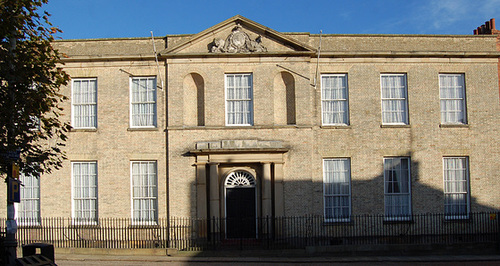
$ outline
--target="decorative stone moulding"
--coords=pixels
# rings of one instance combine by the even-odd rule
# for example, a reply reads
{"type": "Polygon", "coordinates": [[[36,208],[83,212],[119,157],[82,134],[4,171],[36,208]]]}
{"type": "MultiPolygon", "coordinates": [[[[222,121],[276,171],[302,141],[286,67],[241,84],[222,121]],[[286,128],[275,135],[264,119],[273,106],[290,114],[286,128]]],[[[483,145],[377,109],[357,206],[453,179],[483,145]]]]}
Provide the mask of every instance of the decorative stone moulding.
{"type": "Polygon", "coordinates": [[[222,140],[218,141],[196,142],[196,149],[200,150],[205,149],[213,150],[222,149],[276,149],[283,148],[284,146],[282,141],[272,141],[250,140],[222,140]]]}
{"type": "Polygon", "coordinates": [[[242,30],[241,24],[237,24],[237,26],[233,29],[231,34],[229,34],[225,40],[220,38],[215,38],[212,43],[209,44],[209,51],[212,53],[242,53],[263,52],[267,52],[267,48],[262,45],[262,39],[260,35],[253,41],[248,34],[242,30]]]}

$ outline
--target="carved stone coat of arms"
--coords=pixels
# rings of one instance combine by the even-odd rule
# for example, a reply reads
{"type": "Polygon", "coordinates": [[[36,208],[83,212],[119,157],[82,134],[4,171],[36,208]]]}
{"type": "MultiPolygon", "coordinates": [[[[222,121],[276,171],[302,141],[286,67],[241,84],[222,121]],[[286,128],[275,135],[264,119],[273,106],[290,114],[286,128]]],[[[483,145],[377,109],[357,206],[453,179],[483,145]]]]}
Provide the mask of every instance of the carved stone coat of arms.
{"type": "Polygon", "coordinates": [[[248,34],[243,31],[241,25],[238,24],[232,31],[232,32],[225,40],[220,38],[215,38],[209,46],[209,51],[213,53],[237,53],[260,52],[267,52],[267,50],[262,44],[262,39],[260,35],[253,41],[248,34]]]}

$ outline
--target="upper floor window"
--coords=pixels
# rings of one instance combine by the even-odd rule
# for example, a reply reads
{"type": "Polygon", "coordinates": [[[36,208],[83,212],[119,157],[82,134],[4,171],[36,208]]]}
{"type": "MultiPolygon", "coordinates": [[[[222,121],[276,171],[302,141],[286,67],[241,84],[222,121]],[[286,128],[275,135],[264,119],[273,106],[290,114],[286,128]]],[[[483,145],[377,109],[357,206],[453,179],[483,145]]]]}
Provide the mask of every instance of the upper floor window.
{"type": "Polygon", "coordinates": [[[134,224],[156,224],[158,217],[158,203],[157,180],[157,166],[156,161],[135,161],[131,163],[131,175],[132,197],[132,216],[134,224]]]}
{"type": "Polygon", "coordinates": [[[131,115],[130,127],[156,127],[157,116],[156,103],[157,99],[156,82],[156,77],[132,77],[131,82],[130,111],[131,115]]]}
{"type": "Polygon", "coordinates": [[[469,182],[468,161],[468,157],[447,157],[443,159],[444,177],[444,204],[446,217],[450,219],[455,219],[468,218],[470,202],[469,197],[469,182]]]}
{"type": "Polygon", "coordinates": [[[87,78],[85,79],[74,79],[72,82],[72,126],[75,128],[97,128],[97,79],[93,78],[87,78]]]}
{"type": "Polygon", "coordinates": [[[349,125],[348,100],[348,93],[347,74],[326,74],[321,76],[321,90],[322,112],[322,125],[349,125]]]}
{"type": "Polygon", "coordinates": [[[333,222],[344,222],[350,220],[351,210],[351,187],[350,160],[347,158],[339,158],[337,159],[324,159],[323,164],[323,180],[324,206],[325,220],[333,222]]]}
{"type": "Polygon", "coordinates": [[[21,202],[16,206],[17,214],[17,220],[20,225],[40,225],[40,180],[38,176],[32,175],[28,175],[22,174],[20,178],[22,185],[20,189],[21,195],[20,194],[21,202]]]}
{"type": "Polygon", "coordinates": [[[441,116],[441,124],[466,124],[466,111],[465,88],[464,74],[440,74],[439,77],[440,94],[441,116]]]}
{"type": "Polygon", "coordinates": [[[407,90],[406,74],[383,74],[380,76],[381,88],[382,119],[382,124],[408,124],[407,90]]]}
{"type": "Polygon", "coordinates": [[[226,125],[236,125],[249,126],[253,125],[253,85],[252,74],[225,74],[226,100],[226,125]]]}
{"type": "Polygon", "coordinates": [[[410,178],[410,159],[403,157],[397,157],[393,158],[384,158],[384,181],[385,215],[387,220],[406,220],[410,219],[411,213],[411,201],[410,178]]]}
{"type": "Polygon", "coordinates": [[[97,197],[98,197],[97,190],[97,162],[93,161],[94,162],[72,162],[72,181],[73,191],[72,195],[73,201],[73,222],[77,224],[92,224],[97,223],[97,214],[98,210],[97,205],[98,204],[97,197]]]}

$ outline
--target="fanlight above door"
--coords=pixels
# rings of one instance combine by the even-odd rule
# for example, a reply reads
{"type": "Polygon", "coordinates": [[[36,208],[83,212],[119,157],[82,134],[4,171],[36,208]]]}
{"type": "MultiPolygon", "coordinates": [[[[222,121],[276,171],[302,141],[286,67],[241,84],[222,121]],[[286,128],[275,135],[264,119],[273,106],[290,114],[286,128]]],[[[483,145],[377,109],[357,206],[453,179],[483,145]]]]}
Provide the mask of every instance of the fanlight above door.
{"type": "Polygon", "coordinates": [[[255,187],[256,183],[255,178],[249,173],[245,171],[236,171],[234,172],[233,172],[226,178],[225,187],[229,188],[242,187],[255,187]]]}

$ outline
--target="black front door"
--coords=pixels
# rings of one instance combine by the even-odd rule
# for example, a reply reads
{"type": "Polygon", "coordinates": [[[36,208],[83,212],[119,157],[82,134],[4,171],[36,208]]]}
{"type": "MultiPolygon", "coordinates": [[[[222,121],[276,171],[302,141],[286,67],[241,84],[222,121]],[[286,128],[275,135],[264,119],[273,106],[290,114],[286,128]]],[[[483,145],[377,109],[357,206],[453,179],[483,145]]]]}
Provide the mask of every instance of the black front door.
{"type": "Polygon", "coordinates": [[[248,188],[237,188],[226,188],[226,232],[227,238],[256,238],[256,222],[255,189],[254,187],[248,188]]]}

